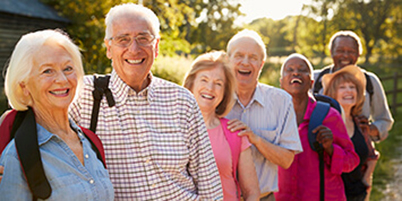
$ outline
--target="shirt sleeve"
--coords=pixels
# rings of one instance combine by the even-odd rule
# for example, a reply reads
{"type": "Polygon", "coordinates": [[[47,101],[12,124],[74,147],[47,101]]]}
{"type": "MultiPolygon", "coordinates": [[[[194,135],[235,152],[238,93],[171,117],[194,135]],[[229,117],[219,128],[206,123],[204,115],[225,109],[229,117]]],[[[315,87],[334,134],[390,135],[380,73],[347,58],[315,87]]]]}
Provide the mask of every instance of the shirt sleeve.
{"type": "Polygon", "coordinates": [[[368,148],[368,156],[367,161],[372,160],[378,160],[380,155],[378,151],[376,150],[375,149],[373,142],[369,136],[366,132],[362,132],[360,129],[360,131],[362,134],[365,140],[366,144],[368,148]]]}
{"type": "Polygon", "coordinates": [[[287,105],[284,109],[284,114],[285,114],[281,119],[282,123],[279,125],[281,125],[280,134],[280,139],[278,143],[278,145],[289,150],[293,150],[296,154],[302,152],[303,150],[301,143],[296,120],[296,117],[293,105],[291,99],[286,100],[283,104],[287,105]]]}
{"type": "Polygon", "coordinates": [[[242,136],[241,139],[241,151],[243,151],[250,147],[251,145],[251,143],[249,141],[247,136],[242,136]]]}
{"type": "Polygon", "coordinates": [[[388,105],[387,98],[382,85],[381,82],[376,75],[372,73],[366,72],[369,76],[372,84],[373,86],[374,93],[372,95],[370,102],[370,111],[372,123],[376,126],[379,131],[379,138],[373,140],[377,141],[381,141],[387,138],[388,134],[388,132],[391,128],[394,122],[388,105]]]}
{"type": "Polygon", "coordinates": [[[4,166],[3,178],[0,184],[0,190],[1,200],[32,200],[32,195],[30,191],[24,175],[23,174],[21,166],[17,155],[15,146],[14,141],[11,141],[9,145],[5,149],[2,154],[0,160],[0,165],[4,166]]]}
{"type": "Polygon", "coordinates": [[[223,195],[219,173],[216,164],[210,141],[208,135],[207,130],[205,126],[203,118],[196,102],[190,112],[190,116],[188,122],[188,133],[190,137],[190,157],[188,170],[193,179],[196,186],[198,190],[199,200],[223,200],[223,195]]]}
{"type": "Polygon", "coordinates": [[[334,149],[332,157],[324,152],[324,161],[330,168],[331,173],[335,174],[340,175],[344,172],[349,172],[353,170],[358,165],[360,160],[358,156],[354,150],[354,146],[352,142],[347,133],[346,128],[343,122],[341,115],[335,109],[331,108],[327,116],[323,121],[323,125],[327,127],[332,131],[333,137],[333,145],[334,149]]]}

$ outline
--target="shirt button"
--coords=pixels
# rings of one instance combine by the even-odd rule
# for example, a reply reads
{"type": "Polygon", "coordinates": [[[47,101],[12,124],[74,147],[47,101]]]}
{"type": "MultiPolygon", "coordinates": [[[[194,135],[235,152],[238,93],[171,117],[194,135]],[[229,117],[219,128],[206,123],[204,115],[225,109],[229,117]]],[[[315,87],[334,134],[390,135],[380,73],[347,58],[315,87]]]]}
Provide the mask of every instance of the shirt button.
{"type": "Polygon", "coordinates": [[[91,179],[89,182],[91,184],[95,183],[93,182],[95,181],[91,179]]]}
{"type": "Polygon", "coordinates": [[[89,155],[87,154],[85,154],[85,158],[88,159],[89,157],[89,155]]]}

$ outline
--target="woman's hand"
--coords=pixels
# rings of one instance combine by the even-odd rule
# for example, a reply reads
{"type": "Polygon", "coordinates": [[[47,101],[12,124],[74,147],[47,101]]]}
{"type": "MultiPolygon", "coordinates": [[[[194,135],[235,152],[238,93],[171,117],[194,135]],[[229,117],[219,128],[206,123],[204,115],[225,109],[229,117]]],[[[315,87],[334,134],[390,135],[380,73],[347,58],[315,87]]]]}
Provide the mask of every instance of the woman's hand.
{"type": "Polygon", "coordinates": [[[316,138],[317,142],[321,144],[322,145],[325,152],[331,156],[332,156],[334,148],[332,144],[333,144],[333,136],[332,132],[328,127],[321,125],[317,127],[311,132],[316,133],[317,131],[317,136],[316,138]]]}

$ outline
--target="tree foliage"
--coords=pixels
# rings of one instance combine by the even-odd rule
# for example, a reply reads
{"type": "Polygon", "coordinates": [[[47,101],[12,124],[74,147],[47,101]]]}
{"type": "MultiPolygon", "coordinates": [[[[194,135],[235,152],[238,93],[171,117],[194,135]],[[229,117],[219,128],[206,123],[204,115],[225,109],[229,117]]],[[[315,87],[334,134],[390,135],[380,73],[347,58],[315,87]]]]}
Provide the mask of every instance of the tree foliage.
{"type": "MultiPolygon", "coordinates": [[[[233,23],[236,18],[241,14],[238,8],[241,5],[234,3],[229,3],[225,0],[141,0],[142,4],[155,12],[161,23],[161,31],[160,54],[172,56],[178,54],[200,53],[214,49],[225,49],[226,44],[229,39],[237,30],[233,23]]],[[[105,31],[104,18],[107,12],[115,5],[131,2],[138,3],[138,0],[104,0],[100,1],[96,0],[42,0],[44,3],[53,7],[63,16],[72,21],[66,29],[69,34],[82,49],[83,53],[84,68],[87,73],[104,73],[110,71],[110,62],[105,55],[106,50],[103,44],[105,31]]]]}

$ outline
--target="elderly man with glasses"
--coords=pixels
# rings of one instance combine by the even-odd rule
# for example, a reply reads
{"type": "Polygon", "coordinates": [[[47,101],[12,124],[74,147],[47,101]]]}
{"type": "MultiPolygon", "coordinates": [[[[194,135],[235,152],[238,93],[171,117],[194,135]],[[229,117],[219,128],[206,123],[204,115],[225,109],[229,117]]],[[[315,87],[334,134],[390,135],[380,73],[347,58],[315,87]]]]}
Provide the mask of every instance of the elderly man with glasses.
{"type": "MultiPolygon", "coordinates": [[[[133,4],[124,4],[113,7],[105,18],[106,27],[105,44],[107,48],[107,56],[112,62],[113,69],[108,86],[115,100],[115,106],[109,107],[105,96],[101,101],[96,132],[104,144],[107,165],[114,188],[116,200],[215,200],[222,199],[222,192],[219,174],[203,119],[196,101],[189,91],[175,84],[153,76],[150,70],[158,53],[158,46],[160,41],[159,30],[159,20],[153,12],[145,7],[133,4]]],[[[79,125],[89,128],[93,103],[92,91],[94,90],[94,76],[85,76],[85,87],[70,108],[70,115],[79,125]]]]}

